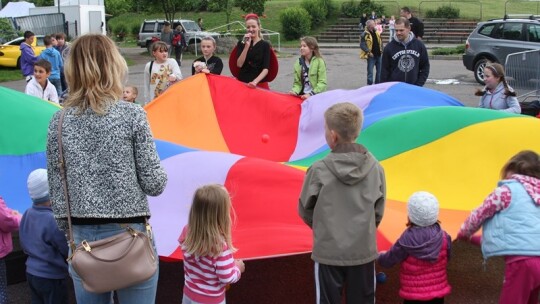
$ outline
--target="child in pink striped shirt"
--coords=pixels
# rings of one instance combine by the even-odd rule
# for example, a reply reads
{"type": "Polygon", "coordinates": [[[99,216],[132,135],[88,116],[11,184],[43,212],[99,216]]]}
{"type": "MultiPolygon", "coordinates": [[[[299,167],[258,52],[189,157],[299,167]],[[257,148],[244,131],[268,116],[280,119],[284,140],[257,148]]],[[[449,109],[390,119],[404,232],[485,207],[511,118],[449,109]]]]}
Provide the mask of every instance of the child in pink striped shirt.
{"type": "Polygon", "coordinates": [[[231,229],[231,201],[227,191],[222,185],[206,185],[196,190],[190,212],[188,225],[184,227],[179,240],[184,258],[184,284],[182,304],[225,304],[225,290],[227,285],[238,281],[246,268],[242,260],[235,260],[233,256],[235,249],[232,244],[231,229]]]}

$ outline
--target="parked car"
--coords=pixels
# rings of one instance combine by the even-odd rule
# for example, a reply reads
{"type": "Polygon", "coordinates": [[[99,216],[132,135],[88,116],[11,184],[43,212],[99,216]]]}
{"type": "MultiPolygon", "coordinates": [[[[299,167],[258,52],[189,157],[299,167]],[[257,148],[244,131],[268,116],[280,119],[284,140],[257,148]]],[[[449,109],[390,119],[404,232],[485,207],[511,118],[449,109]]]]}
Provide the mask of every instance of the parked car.
{"type": "Polygon", "coordinates": [[[469,36],[466,42],[466,48],[465,53],[462,58],[464,66],[469,70],[474,72],[475,80],[483,85],[484,83],[484,68],[488,62],[496,62],[504,65],[506,60],[507,55],[517,52],[540,49],[540,21],[533,16],[529,19],[520,18],[520,19],[506,17],[502,19],[497,19],[479,23],[475,29],[469,36]]]}
{"type": "MultiPolygon", "coordinates": [[[[4,44],[0,45],[0,66],[9,67],[15,67],[20,68],[20,58],[21,54],[20,47],[21,43],[24,42],[24,37],[19,37],[4,44]]],[[[36,35],[32,46],[36,55],[39,55],[46,48],[43,41],[44,35],[36,35]]]]}
{"type": "MultiPolygon", "coordinates": [[[[137,44],[141,47],[149,49],[152,43],[153,43],[152,39],[156,40],[161,37],[161,32],[165,22],[165,20],[145,20],[142,24],[139,32],[137,44]]],[[[173,31],[179,23],[184,28],[185,34],[185,39],[187,44],[200,43],[201,39],[207,36],[211,36],[215,39],[219,39],[220,34],[215,32],[211,32],[201,31],[200,27],[195,21],[191,20],[186,20],[183,19],[179,20],[174,20],[172,24],[173,31]]]]}

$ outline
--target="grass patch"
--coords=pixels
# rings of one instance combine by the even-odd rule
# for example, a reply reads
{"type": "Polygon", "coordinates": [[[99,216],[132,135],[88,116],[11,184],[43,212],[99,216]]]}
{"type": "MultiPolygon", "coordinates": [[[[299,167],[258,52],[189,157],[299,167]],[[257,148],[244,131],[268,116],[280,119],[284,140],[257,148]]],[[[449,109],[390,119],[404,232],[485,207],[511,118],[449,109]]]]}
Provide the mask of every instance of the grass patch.
{"type": "Polygon", "coordinates": [[[0,82],[14,81],[23,79],[21,72],[21,70],[16,68],[6,68],[2,67],[1,69],[0,67],[0,82]]]}
{"type": "Polygon", "coordinates": [[[465,46],[464,44],[453,47],[449,47],[433,49],[431,52],[432,55],[460,55],[464,53],[465,51],[465,46]]]}

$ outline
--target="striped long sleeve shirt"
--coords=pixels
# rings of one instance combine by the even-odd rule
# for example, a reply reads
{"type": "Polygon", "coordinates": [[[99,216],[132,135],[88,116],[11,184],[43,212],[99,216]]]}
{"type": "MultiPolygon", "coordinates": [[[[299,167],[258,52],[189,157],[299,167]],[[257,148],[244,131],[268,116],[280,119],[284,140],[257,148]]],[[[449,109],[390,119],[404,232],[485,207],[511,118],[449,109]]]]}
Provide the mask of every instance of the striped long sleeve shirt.
{"type": "Polygon", "coordinates": [[[184,277],[185,279],[183,293],[192,300],[199,303],[217,304],[223,302],[225,298],[225,290],[227,285],[237,282],[241,276],[240,269],[235,265],[235,261],[232,252],[227,246],[225,242],[223,244],[223,250],[221,254],[215,257],[207,256],[195,256],[190,254],[185,251],[185,247],[182,245],[187,233],[187,225],[183,230],[179,239],[184,259],[184,277]]]}

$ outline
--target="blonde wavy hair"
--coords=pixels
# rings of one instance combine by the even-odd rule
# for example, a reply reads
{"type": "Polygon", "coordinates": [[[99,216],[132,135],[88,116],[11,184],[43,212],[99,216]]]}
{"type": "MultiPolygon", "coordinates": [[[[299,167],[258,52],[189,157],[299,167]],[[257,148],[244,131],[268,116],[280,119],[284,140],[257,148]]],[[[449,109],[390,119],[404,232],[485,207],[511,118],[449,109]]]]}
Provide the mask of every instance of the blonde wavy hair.
{"type": "Polygon", "coordinates": [[[109,38],[100,34],[86,34],[76,39],[70,46],[70,52],[65,64],[65,74],[69,89],[69,95],[64,103],[64,107],[75,107],[79,109],[79,114],[90,108],[96,113],[101,114],[105,114],[108,105],[121,99],[123,91],[123,86],[128,70],[125,59],[121,55],[114,42],[109,38]]]}
{"type": "Polygon", "coordinates": [[[223,244],[226,243],[229,250],[233,251],[237,250],[232,246],[232,223],[231,214],[234,215],[229,194],[223,185],[213,184],[211,185],[206,185],[196,190],[189,215],[187,236],[182,244],[187,253],[197,256],[210,256],[215,257],[220,255],[223,251],[223,244]]]}

